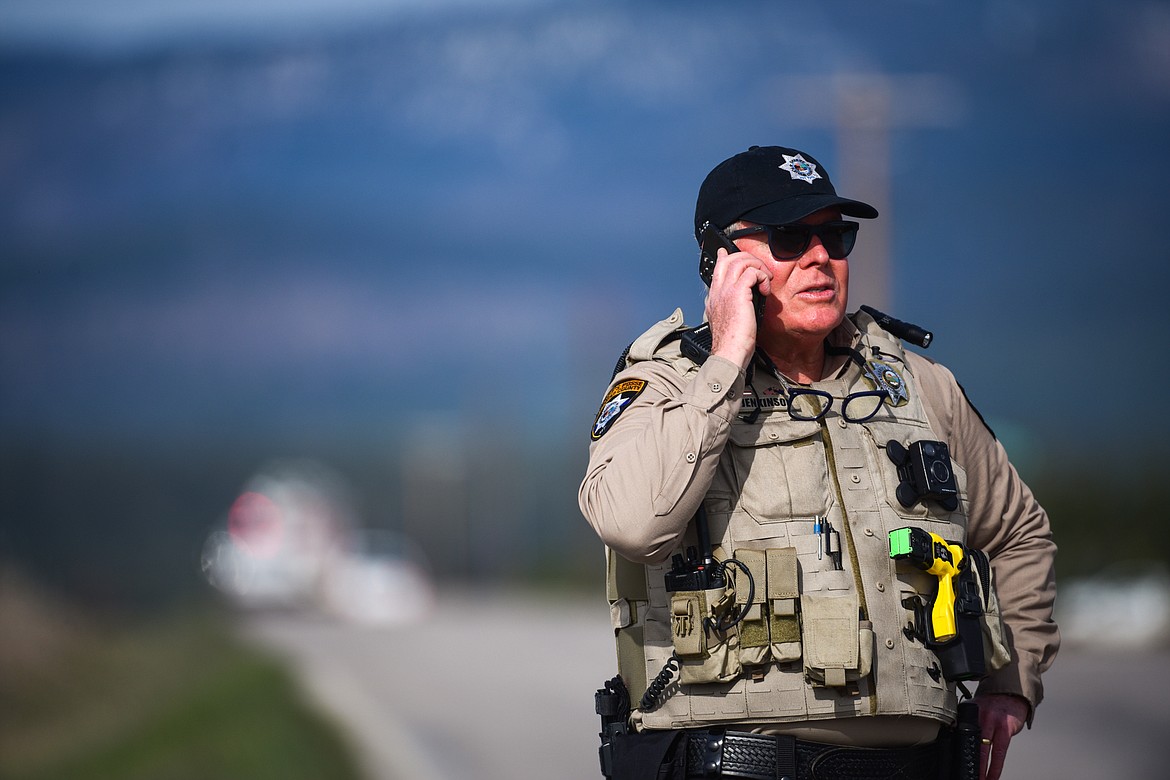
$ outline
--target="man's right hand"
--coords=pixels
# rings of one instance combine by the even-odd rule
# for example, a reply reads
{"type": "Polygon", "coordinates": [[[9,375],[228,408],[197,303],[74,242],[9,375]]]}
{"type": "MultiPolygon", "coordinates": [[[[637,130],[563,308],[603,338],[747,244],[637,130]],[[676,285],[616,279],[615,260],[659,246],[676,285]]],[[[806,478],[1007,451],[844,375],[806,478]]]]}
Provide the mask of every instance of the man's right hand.
{"type": "Polygon", "coordinates": [[[771,272],[761,259],[750,253],[741,251],[729,255],[725,249],[719,249],[706,304],[706,315],[712,332],[712,354],[718,355],[746,369],[754,354],[758,326],[753,298],[753,290],[757,284],[766,301],[771,291],[771,272]]]}

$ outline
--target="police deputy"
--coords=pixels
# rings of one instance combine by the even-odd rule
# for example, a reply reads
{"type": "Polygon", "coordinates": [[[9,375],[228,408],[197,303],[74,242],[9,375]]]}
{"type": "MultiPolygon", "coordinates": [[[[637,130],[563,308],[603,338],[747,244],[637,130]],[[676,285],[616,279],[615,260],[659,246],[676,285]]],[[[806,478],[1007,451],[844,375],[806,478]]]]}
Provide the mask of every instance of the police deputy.
{"type": "Polygon", "coordinates": [[[701,272],[709,287],[703,327],[688,328],[679,309],[637,338],[623,355],[592,427],[588,469],[578,495],[582,512],[607,546],[607,592],[616,639],[620,688],[630,696],[619,750],[610,756],[613,777],[666,777],[935,778],[951,772],[956,715],[970,691],[943,668],[936,604],[945,597],[942,578],[892,559],[889,533],[910,527],[991,562],[975,587],[980,637],[963,637],[982,656],[977,691],[979,777],[998,778],[1011,739],[1030,723],[1043,694],[1041,676],[1056,656],[1060,638],[1052,618],[1055,549],[1047,516],[949,370],[906,348],[888,319],[866,307],[847,316],[849,256],[862,220],[879,216],[869,204],[838,196],[824,167],[810,154],[784,147],[753,147],[715,166],[699,188],[694,231],[703,248],[701,272]]]}

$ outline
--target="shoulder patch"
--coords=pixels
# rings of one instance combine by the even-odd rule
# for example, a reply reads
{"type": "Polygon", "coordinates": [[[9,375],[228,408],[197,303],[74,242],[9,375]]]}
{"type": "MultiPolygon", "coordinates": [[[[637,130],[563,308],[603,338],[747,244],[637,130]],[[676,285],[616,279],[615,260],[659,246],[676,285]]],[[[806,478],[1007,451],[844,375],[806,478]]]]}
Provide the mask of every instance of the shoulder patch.
{"type": "Polygon", "coordinates": [[[621,413],[647,386],[647,381],[639,379],[629,379],[618,383],[609,390],[603,400],[592,428],[591,439],[596,441],[606,433],[621,413]]]}

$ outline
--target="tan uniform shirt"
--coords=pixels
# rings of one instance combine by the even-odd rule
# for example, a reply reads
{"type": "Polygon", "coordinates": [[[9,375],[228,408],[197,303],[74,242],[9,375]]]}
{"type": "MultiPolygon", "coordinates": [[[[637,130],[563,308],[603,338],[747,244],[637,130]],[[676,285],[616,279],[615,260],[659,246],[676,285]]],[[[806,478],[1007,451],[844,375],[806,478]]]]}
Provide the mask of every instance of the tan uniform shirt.
{"type": "MultiPolygon", "coordinates": [[[[609,417],[599,416],[586,475],[579,492],[580,509],[607,547],[637,563],[659,563],[675,551],[711,482],[732,423],[741,410],[746,377],[735,364],[713,355],[687,379],[674,366],[652,360],[638,362],[616,375],[609,396],[625,381],[628,399],[619,397],[609,417]]],[[[1034,710],[1043,697],[1041,673],[1049,667],[1056,654],[1060,640],[1053,619],[1055,549],[1046,513],[1020,478],[1003,449],[974,410],[949,370],[916,354],[906,352],[907,367],[915,377],[931,424],[950,448],[953,459],[966,470],[969,508],[967,544],[985,551],[991,560],[1003,615],[1013,650],[1012,662],[980,682],[980,693],[1010,693],[1024,697],[1034,710]]],[[[830,338],[831,343],[856,346],[861,334],[847,319],[830,338]]],[[[845,372],[844,358],[828,358],[826,377],[845,372]]],[[[680,310],[659,324],[664,333],[683,324],[680,310]]]]}

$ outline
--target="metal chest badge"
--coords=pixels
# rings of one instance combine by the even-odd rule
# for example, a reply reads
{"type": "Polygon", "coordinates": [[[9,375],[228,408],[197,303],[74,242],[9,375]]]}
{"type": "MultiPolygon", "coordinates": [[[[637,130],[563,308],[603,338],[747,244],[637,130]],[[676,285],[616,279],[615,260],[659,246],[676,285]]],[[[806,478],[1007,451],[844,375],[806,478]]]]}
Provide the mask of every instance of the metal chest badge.
{"type": "Polygon", "coordinates": [[[886,392],[891,405],[899,406],[908,402],[908,394],[904,380],[894,368],[884,362],[871,359],[868,363],[868,375],[877,388],[886,392]]]}

